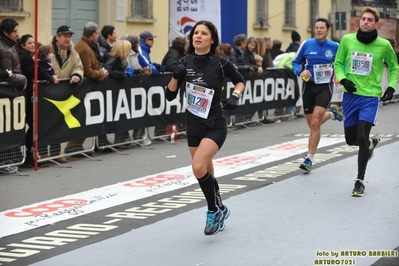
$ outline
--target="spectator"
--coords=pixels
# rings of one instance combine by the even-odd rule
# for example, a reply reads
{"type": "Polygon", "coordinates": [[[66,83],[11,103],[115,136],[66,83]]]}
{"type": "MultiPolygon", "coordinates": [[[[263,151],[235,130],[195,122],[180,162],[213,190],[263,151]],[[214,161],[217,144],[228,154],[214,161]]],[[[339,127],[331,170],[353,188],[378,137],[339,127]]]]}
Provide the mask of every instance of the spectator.
{"type": "MultiPolygon", "coordinates": [[[[283,54],[284,52],[281,50],[282,42],[283,41],[276,39],[273,40],[273,45],[271,49],[271,56],[273,60],[279,55],[283,54]]],[[[279,116],[284,115],[284,109],[282,108],[276,108],[274,112],[274,115],[278,117],[279,116]]],[[[276,121],[280,122],[280,120],[278,120],[276,121]]]]}
{"type": "Polygon", "coordinates": [[[78,53],[73,49],[73,45],[71,41],[73,32],[69,26],[63,25],[58,28],[57,32],[54,36],[50,38],[49,42],[54,51],[54,56],[52,60],[54,70],[56,74],[59,79],[70,78],[70,84],[82,83],[84,74],[83,66],[82,62],[78,53]]]}
{"type": "Polygon", "coordinates": [[[24,163],[22,167],[26,168],[30,168],[34,166],[33,147],[33,90],[34,68],[34,62],[32,57],[34,53],[35,49],[35,42],[33,36],[30,34],[25,34],[16,42],[15,48],[19,55],[20,64],[21,68],[21,73],[26,77],[27,81],[27,86],[25,90],[25,105],[26,115],[25,119],[28,126],[26,133],[25,143],[26,149],[26,157],[24,163]]]}
{"type": "Polygon", "coordinates": [[[139,45],[140,43],[139,51],[146,59],[149,65],[151,66],[153,75],[157,75],[161,72],[165,72],[165,67],[160,65],[160,64],[153,62],[152,62],[150,57],[151,49],[153,46],[154,42],[154,38],[158,37],[157,36],[148,31],[144,31],[139,35],[140,39],[139,45]]]}
{"type": "MultiPolygon", "coordinates": [[[[11,84],[18,86],[19,89],[25,90],[27,84],[26,77],[22,74],[20,66],[20,62],[18,54],[14,46],[19,36],[18,31],[18,24],[13,18],[7,18],[2,20],[0,24],[0,69],[3,70],[10,71],[8,77],[6,75],[5,81],[11,84]]],[[[14,158],[14,162],[8,160],[7,164],[15,163],[19,159],[23,160],[23,156],[19,147],[15,147],[5,151],[1,152],[0,157],[4,154],[11,154],[14,158]]],[[[7,155],[4,158],[7,161],[7,155]]],[[[3,162],[3,157],[0,161],[3,162]]],[[[14,169],[18,167],[12,168],[10,168],[14,169]]]]}
{"type": "Polygon", "coordinates": [[[169,72],[173,72],[174,68],[178,65],[178,60],[185,56],[185,48],[187,41],[184,37],[177,36],[179,37],[174,38],[170,47],[168,51],[164,57],[162,61],[162,66],[165,66],[165,70],[169,72]]]}
{"type": "MultiPolygon", "coordinates": [[[[92,22],[89,22],[84,25],[83,34],[80,40],[75,44],[75,49],[79,55],[83,65],[84,72],[84,76],[88,78],[97,80],[101,81],[108,76],[108,71],[104,68],[100,69],[100,63],[102,59],[100,53],[98,42],[98,38],[100,34],[99,27],[98,25],[92,22]]],[[[70,153],[76,151],[82,151],[83,147],[84,139],[80,140],[76,140],[68,142],[65,149],[65,153],[70,153]]],[[[107,135],[103,135],[98,137],[98,144],[102,146],[111,145],[106,136],[107,135]]],[[[102,150],[105,152],[110,152],[112,151],[109,147],[102,150]]]]}
{"type": "MultiPolygon", "coordinates": [[[[109,77],[115,79],[120,79],[118,80],[124,79],[127,75],[130,79],[133,75],[134,71],[132,67],[128,65],[127,59],[131,50],[131,43],[127,40],[117,40],[113,46],[109,54],[108,59],[105,64],[105,69],[109,72],[109,77]]],[[[115,143],[121,143],[129,141],[128,130],[120,133],[115,133],[115,143]]],[[[124,149],[129,148],[129,145],[121,145],[117,148],[124,149]]]]}
{"type": "Polygon", "coordinates": [[[254,53],[254,59],[257,65],[261,67],[263,63],[263,57],[256,53],[254,53]]]}
{"type": "Polygon", "coordinates": [[[263,63],[262,65],[264,69],[271,68],[273,67],[273,60],[272,56],[271,51],[273,45],[271,40],[272,39],[267,37],[265,38],[264,39],[266,44],[266,48],[265,52],[263,56],[263,63]]]}
{"type": "Polygon", "coordinates": [[[266,69],[264,68],[263,67],[263,62],[264,58],[263,57],[266,51],[266,43],[264,38],[258,38],[260,37],[256,38],[256,48],[254,52],[256,54],[257,54],[262,57],[262,67],[264,71],[266,69]]]}
{"type": "Polygon", "coordinates": [[[117,40],[117,33],[114,26],[110,25],[104,25],[101,31],[101,35],[99,35],[98,41],[100,48],[100,55],[102,58],[102,60],[100,60],[100,63],[105,63],[107,60],[113,46],[117,40]]]}
{"type": "Polygon", "coordinates": [[[223,43],[217,48],[216,52],[217,50],[218,55],[219,55],[225,58],[229,58],[231,54],[232,46],[228,43],[223,43]]]}
{"type": "Polygon", "coordinates": [[[254,53],[257,47],[257,45],[256,38],[252,37],[248,38],[246,47],[244,51],[244,55],[247,59],[248,63],[251,65],[256,65],[257,67],[257,72],[258,74],[262,74],[263,73],[263,69],[261,64],[260,67],[256,62],[254,58],[254,53]]]}
{"type": "Polygon", "coordinates": [[[132,67],[135,73],[139,73],[142,75],[147,76],[152,74],[152,69],[148,63],[148,62],[139,51],[139,40],[138,36],[134,35],[125,35],[120,39],[122,40],[126,40],[130,42],[132,47],[130,51],[129,55],[127,59],[128,65],[132,67]]]}
{"type": "Polygon", "coordinates": [[[115,42],[115,44],[111,50],[108,59],[105,64],[105,68],[108,72],[110,78],[118,79],[122,79],[127,76],[130,78],[133,76],[134,70],[128,64],[127,58],[131,50],[131,43],[126,40],[120,40],[115,42]]]}
{"type": "MultiPolygon", "coordinates": [[[[133,68],[134,72],[140,73],[141,75],[148,76],[152,74],[152,68],[148,62],[139,51],[139,38],[135,35],[126,35],[121,38],[127,40],[131,43],[132,48],[127,59],[129,66],[133,68]]],[[[133,138],[138,141],[136,142],[140,145],[148,146],[152,143],[146,133],[145,128],[139,128],[137,129],[133,129],[133,138]],[[144,139],[143,137],[144,134],[144,139]]],[[[128,138],[130,137],[126,136],[128,138]]]]}
{"type": "Polygon", "coordinates": [[[282,45],[282,41],[277,39],[274,39],[273,41],[273,45],[271,49],[271,53],[272,59],[275,59],[275,57],[283,53],[284,53],[281,49],[282,45]]]}
{"type": "Polygon", "coordinates": [[[229,58],[232,63],[236,66],[239,72],[244,73],[248,73],[253,74],[253,73],[258,71],[258,67],[256,64],[252,65],[249,64],[248,59],[245,55],[245,51],[247,40],[247,38],[245,34],[239,34],[234,37],[234,45],[232,48],[231,54],[229,58]]]}
{"type": "Polygon", "coordinates": [[[48,45],[44,45],[39,48],[38,53],[38,79],[41,80],[46,80],[55,84],[59,84],[59,78],[55,75],[55,71],[53,67],[52,60],[54,56],[54,51],[52,47],[48,45]]]}
{"type": "Polygon", "coordinates": [[[291,32],[291,39],[292,41],[288,47],[285,52],[288,53],[293,52],[297,52],[298,48],[299,49],[301,42],[301,38],[300,34],[296,31],[295,30],[291,32]]]}
{"type": "Polygon", "coordinates": [[[17,52],[14,46],[19,37],[18,30],[18,24],[13,18],[7,18],[2,20],[0,24],[0,69],[5,70],[11,70],[12,72],[11,76],[5,78],[6,82],[20,86],[24,90],[27,85],[27,81],[26,77],[22,74],[21,70],[19,57],[17,52]]]}
{"type": "MultiPolygon", "coordinates": [[[[70,84],[74,84],[81,83],[83,80],[84,71],[83,70],[83,66],[78,53],[74,49],[71,41],[73,32],[70,27],[66,25],[61,25],[57,30],[56,34],[49,39],[49,45],[53,48],[54,52],[54,57],[52,58],[52,62],[55,73],[59,79],[70,78],[70,84]]],[[[57,155],[60,153],[61,147],[60,145],[50,145],[50,156],[57,155]]],[[[67,160],[63,157],[57,159],[57,161],[61,163],[67,160]]]]}

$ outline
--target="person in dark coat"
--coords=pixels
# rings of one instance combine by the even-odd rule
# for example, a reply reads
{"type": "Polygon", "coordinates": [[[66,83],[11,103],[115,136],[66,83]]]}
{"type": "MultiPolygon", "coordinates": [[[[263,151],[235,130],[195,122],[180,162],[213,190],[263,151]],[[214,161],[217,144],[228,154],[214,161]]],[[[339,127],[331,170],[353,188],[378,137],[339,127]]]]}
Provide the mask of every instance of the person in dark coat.
{"type": "Polygon", "coordinates": [[[281,49],[282,45],[282,41],[277,39],[274,39],[273,41],[273,45],[270,52],[271,52],[272,59],[274,60],[274,58],[283,53],[284,53],[281,49]]]}
{"type": "Polygon", "coordinates": [[[291,39],[292,41],[286,50],[286,53],[295,52],[299,49],[301,42],[301,38],[300,34],[296,31],[294,29],[291,34],[291,39]]]}
{"type": "Polygon", "coordinates": [[[166,71],[171,72],[173,72],[174,68],[178,65],[178,60],[185,56],[185,48],[187,41],[184,37],[177,36],[179,37],[174,38],[172,42],[172,44],[163,59],[161,65],[166,67],[166,71]]]}

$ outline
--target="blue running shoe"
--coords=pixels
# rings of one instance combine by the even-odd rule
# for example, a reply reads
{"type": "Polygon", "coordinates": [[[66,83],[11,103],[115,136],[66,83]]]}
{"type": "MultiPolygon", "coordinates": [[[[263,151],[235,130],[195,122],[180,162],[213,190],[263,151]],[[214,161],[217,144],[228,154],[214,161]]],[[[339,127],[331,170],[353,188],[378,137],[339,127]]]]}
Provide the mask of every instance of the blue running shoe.
{"type": "Polygon", "coordinates": [[[369,160],[373,157],[374,153],[374,150],[379,143],[380,142],[380,138],[376,137],[372,138],[370,140],[372,143],[372,148],[370,149],[369,156],[369,160]]]}
{"type": "Polygon", "coordinates": [[[352,192],[352,196],[357,197],[362,197],[364,196],[365,186],[363,181],[358,179],[355,182],[354,188],[352,192]]]}
{"type": "Polygon", "coordinates": [[[230,210],[225,204],[224,206],[224,210],[222,210],[223,215],[223,219],[221,220],[220,231],[223,231],[225,227],[224,221],[228,219],[230,215],[230,210]]]}
{"type": "Polygon", "coordinates": [[[343,121],[343,116],[342,109],[338,107],[339,106],[335,104],[331,104],[329,110],[330,111],[334,114],[333,120],[342,121],[343,121]]]}
{"type": "Polygon", "coordinates": [[[300,164],[299,168],[304,170],[308,172],[310,172],[312,167],[312,162],[309,158],[305,158],[304,162],[300,164]]]}
{"type": "Polygon", "coordinates": [[[206,226],[204,230],[205,235],[213,235],[217,234],[220,230],[221,221],[223,220],[223,213],[219,208],[217,212],[209,211],[206,214],[207,218],[206,222],[206,226]]]}

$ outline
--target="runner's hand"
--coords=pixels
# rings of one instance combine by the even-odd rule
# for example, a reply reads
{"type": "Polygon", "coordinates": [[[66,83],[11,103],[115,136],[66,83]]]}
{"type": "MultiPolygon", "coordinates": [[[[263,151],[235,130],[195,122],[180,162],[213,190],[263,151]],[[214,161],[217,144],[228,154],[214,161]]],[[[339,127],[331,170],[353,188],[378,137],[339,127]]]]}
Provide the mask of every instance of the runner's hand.
{"type": "Polygon", "coordinates": [[[223,108],[227,110],[236,110],[238,106],[238,98],[236,96],[232,95],[227,99],[226,100],[223,108]]]}
{"type": "Polygon", "coordinates": [[[176,66],[173,72],[173,78],[176,79],[180,80],[184,77],[186,73],[186,69],[184,65],[182,64],[180,64],[176,66]]]}
{"type": "Polygon", "coordinates": [[[349,93],[352,93],[357,91],[357,89],[354,83],[351,81],[347,79],[342,79],[340,82],[349,93]]]}
{"type": "Polygon", "coordinates": [[[383,102],[391,100],[393,97],[393,95],[395,91],[392,87],[388,87],[384,93],[381,99],[383,102]]]}

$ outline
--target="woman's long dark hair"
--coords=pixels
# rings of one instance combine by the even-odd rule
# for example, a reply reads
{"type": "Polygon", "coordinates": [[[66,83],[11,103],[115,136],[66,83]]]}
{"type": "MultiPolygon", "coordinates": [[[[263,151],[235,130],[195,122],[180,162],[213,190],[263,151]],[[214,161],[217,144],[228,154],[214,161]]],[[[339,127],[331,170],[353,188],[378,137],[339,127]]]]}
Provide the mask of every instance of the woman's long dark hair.
{"type": "Polygon", "coordinates": [[[22,49],[22,45],[26,43],[26,42],[29,38],[33,38],[34,37],[30,34],[26,34],[22,36],[21,37],[21,38],[17,40],[17,42],[15,46],[16,49],[19,54],[27,52],[23,47],[22,49]]]}
{"type": "Polygon", "coordinates": [[[212,38],[214,41],[215,42],[211,45],[211,49],[210,49],[212,53],[215,53],[217,48],[219,45],[219,37],[218,32],[216,27],[212,22],[204,20],[202,20],[197,22],[190,32],[189,37],[188,35],[189,43],[188,54],[190,54],[194,53],[195,47],[194,49],[193,42],[193,36],[197,26],[199,25],[203,25],[207,27],[210,30],[212,38]]]}

